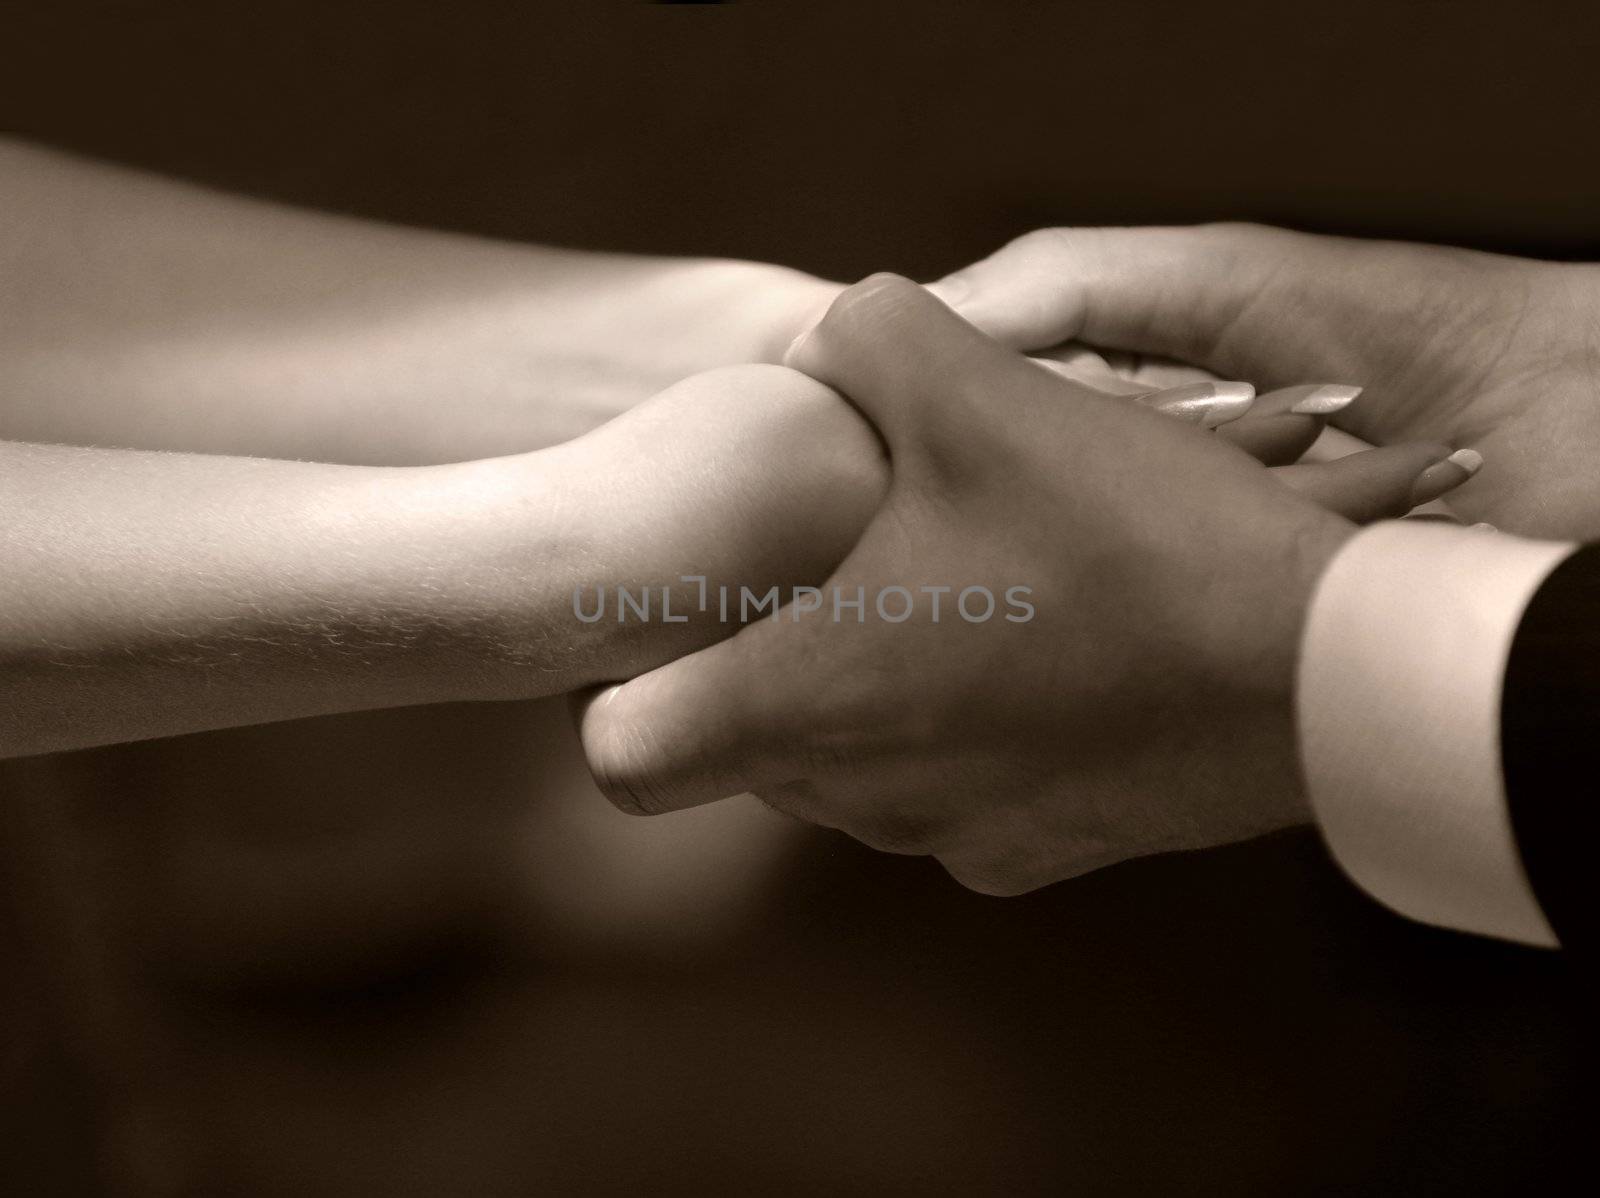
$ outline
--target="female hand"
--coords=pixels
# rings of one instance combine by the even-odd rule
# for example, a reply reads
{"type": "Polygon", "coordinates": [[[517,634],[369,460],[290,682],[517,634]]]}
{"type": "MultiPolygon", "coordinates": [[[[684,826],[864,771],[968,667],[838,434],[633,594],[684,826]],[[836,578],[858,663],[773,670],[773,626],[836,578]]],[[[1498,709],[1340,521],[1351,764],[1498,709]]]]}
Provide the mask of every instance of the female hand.
{"type": "Polygon", "coordinates": [[[1045,229],[1030,233],[931,288],[970,321],[1010,346],[1029,351],[1077,340],[1136,354],[1164,355],[1223,375],[1275,386],[1310,377],[1358,380],[1367,387],[1361,402],[1334,416],[1334,424],[1378,445],[1419,438],[1479,450],[1490,465],[1450,501],[1463,516],[1527,535],[1582,539],[1600,534],[1600,493],[1587,484],[1600,451],[1594,314],[1600,310],[1600,266],[1538,262],[1453,248],[1315,236],[1256,226],[1227,224],[1191,228],[1045,229]]]}
{"type": "MultiPolygon", "coordinates": [[[[537,469],[548,500],[537,519],[567,529],[558,543],[507,517],[498,501],[488,509],[479,531],[505,543],[494,555],[543,582],[540,603],[505,595],[511,663],[541,653],[536,680],[543,694],[631,676],[722,639],[738,627],[701,608],[702,595],[747,588],[756,594],[815,584],[847,555],[888,490],[891,466],[876,435],[850,404],[818,382],[781,366],[723,368],[687,379],[581,439],[537,454],[453,468],[475,474],[479,493],[516,495],[518,474],[537,469]],[[618,611],[618,587],[636,598],[650,592],[651,618],[618,611]],[[484,471],[511,476],[511,480],[485,485],[484,471]],[[574,602],[588,614],[604,609],[592,623],[577,617],[574,602]],[[567,646],[559,659],[545,651],[553,642],[567,646]],[[663,619],[662,591],[675,622],[663,619]]],[[[1359,522],[1400,515],[1455,488],[1473,473],[1442,444],[1422,441],[1378,448],[1326,463],[1293,462],[1322,428],[1328,409],[1353,398],[1354,388],[1306,383],[1256,397],[1247,385],[1219,382],[1186,383],[1159,391],[1096,374],[1080,362],[1069,370],[1103,394],[1118,395],[1194,425],[1194,436],[1216,436],[1271,464],[1274,478],[1337,514],[1359,522]]],[[[1183,479],[1155,478],[1147,482],[1182,503],[1183,479]]],[[[519,668],[509,684],[519,694],[529,680],[519,668]]]]}

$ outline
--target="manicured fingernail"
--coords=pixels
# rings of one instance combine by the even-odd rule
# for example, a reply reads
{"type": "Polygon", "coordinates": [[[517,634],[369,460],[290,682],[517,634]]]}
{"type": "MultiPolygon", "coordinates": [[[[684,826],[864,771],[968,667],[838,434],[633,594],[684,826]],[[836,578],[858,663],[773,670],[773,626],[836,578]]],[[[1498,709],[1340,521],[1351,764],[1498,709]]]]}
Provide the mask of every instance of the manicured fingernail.
{"type": "Polygon", "coordinates": [[[1189,384],[1153,394],[1138,400],[1165,414],[1211,429],[1238,418],[1250,409],[1254,401],[1255,389],[1249,383],[1220,381],[1189,384]]]}
{"type": "Polygon", "coordinates": [[[1487,522],[1478,522],[1468,526],[1472,530],[1484,531],[1491,532],[1499,532],[1497,526],[1487,522]]]}
{"type": "Polygon", "coordinates": [[[1349,406],[1361,393],[1362,387],[1337,384],[1317,385],[1286,410],[1291,413],[1300,415],[1327,416],[1338,412],[1349,406]]]}
{"type": "Polygon", "coordinates": [[[1468,480],[1480,469],[1483,463],[1482,455],[1471,449],[1462,449],[1454,452],[1442,460],[1431,465],[1419,475],[1413,486],[1410,498],[1411,506],[1417,506],[1439,498],[1468,480]]]}

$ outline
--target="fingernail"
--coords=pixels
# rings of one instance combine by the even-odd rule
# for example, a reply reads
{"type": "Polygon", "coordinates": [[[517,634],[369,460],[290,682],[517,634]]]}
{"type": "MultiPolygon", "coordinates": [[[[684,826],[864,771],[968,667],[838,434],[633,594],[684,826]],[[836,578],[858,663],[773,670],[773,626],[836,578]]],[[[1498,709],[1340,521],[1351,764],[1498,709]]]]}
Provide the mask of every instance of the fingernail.
{"type": "Polygon", "coordinates": [[[1477,473],[1483,463],[1482,455],[1473,449],[1461,449],[1454,452],[1442,460],[1431,465],[1419,475],[1413,486],[1410,498],[1411,506],[1417,506],[1439,498],[1459,486],[1477,473]]]}
{"type": "Polygon", "coordinates": [[[1302,415],[1327,416],[1338,412],[1349,406],[1362,392],[1362,387],[1338,384],[1326,384],[1313,387],[1309,392],[1287,409],[1290,413],[1302,415]]]}
{"type": "Polygon", "coordinates": [[[1477,522],[1469,526],[1469,529],[1474,530],[1492,532],[1499,532],[1497,526],[1487,522],[1477,522]]]}
{"type": "Polygon", "coordinates": [[[1153,394],[1138,401],[1167,415],[1211,429],[1238,418],[1246,413],[1254,403],[1255,389],[1251,384],[1240,382],[1217,381],[1189,384],[1153,394]]]}

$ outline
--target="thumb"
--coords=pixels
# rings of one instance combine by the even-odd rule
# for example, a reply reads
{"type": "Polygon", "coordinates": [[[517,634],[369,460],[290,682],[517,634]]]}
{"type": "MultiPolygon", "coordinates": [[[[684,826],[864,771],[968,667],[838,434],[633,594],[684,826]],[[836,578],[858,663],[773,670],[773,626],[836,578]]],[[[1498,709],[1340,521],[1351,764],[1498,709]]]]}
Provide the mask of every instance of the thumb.
{"type": "Polygon", "coordinates": [[[629,814],[651,815],[688,808],[757,789],[772,789],[800,777],[798,723],[805,706],[784,687],[801,675],[788,661],[795,642],[805,638],[804,627],[791,623],[785,608],[776,617],[747,626],[733,637],[615,686],[576,695],[573,702],[582,746],[595,783],[612,803],[629,814]]]}
{"type": "Polygon", "coordinates": [[[1272,387],[1308,377],[1341,377],[1356,364],[1336,333],[1338,317],[1354,303],[1370,309],[1376,299],[1370,275],[1350,268],[1350,255],[1365,244],[1251,225],[1225,224],[1192,227],[1040,229],[1018,238],[985,259],[930,285],[929,289],[983,331],[1016,349],[1035,350],[1070,340],[1151,355],[1163,355],[1272,387]]]}
{"type": "MultiPolygon", "coordinates": [[[[880,431],[898,473],[915,464],[917,455],[900,453],[980,417],[986,421],[1003,421],[1018,381],[1025,389],[1037,387],[1039,372],[1033,364],[973,326],[922,287],[896,275],[875,275],[843,291],[816,325],[794,341],[784,363],[837,390],[880,431]]],[[[1083,398],[1105,399],[1105,393],[1065,374],[1055,381],[1056,390],[1083,398]]]]}

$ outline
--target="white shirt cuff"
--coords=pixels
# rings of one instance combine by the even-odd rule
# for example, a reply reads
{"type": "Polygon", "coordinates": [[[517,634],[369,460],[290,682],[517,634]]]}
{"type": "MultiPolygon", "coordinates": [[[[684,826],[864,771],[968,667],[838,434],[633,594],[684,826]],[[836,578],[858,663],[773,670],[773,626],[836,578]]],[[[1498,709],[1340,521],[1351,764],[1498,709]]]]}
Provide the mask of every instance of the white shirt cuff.
{"type": "Polygon", "coordinates": [[[1502,779],[1500,748],[1500,698],[1511,642],[1526,606],[1546,577],[1576,545],[1533,541],[1426,521],[1394,521],[1363,530],[1339,552],[1319,583],[1304,632],[1298,687],[1298,711],[1303,766],[1314,813],[1333,856],[1356,883],[1397,912],[1424,922],[1543,946],[1557,941],[1534,896],[1515,845],[1502,779]]]}

